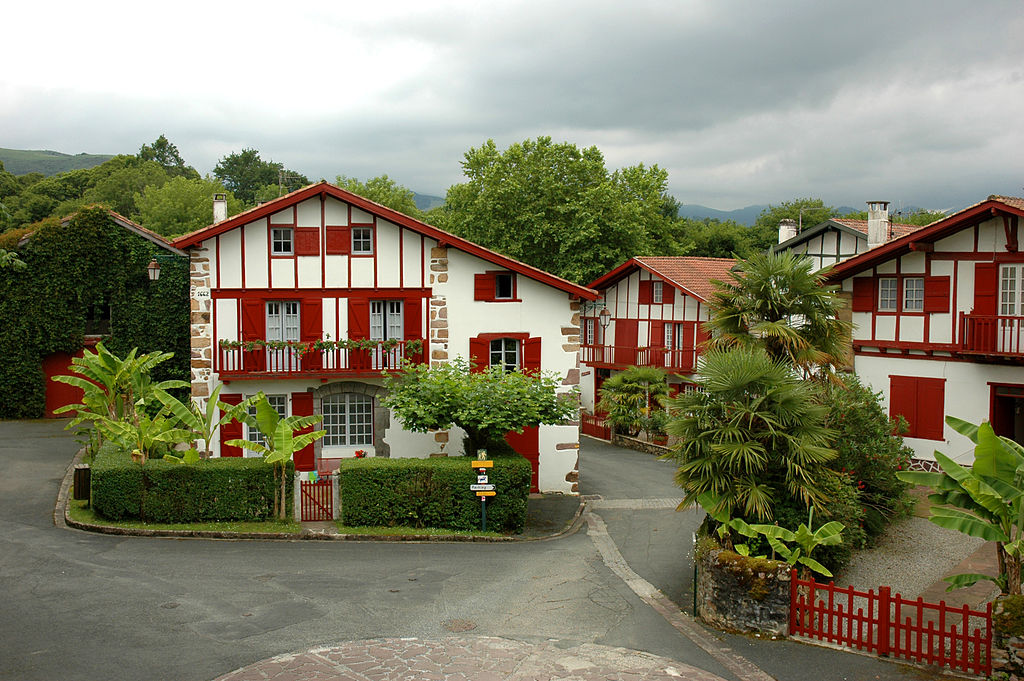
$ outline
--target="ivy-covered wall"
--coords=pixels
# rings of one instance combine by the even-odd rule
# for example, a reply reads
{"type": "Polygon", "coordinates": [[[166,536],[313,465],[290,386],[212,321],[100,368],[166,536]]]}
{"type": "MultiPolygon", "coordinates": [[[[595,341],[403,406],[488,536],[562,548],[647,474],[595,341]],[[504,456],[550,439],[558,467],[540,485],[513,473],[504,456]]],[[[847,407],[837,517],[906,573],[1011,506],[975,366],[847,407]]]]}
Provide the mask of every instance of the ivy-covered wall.
{"type": "Polygon", "coordinates": [[[45,415],[45,380],[41,365],[44,358],[55,352],[77,353],[83,346],[90,312],[108,304],[110,308],[110,330],[103,343],[113,352],[121,356],[135,346],[143,353],[157,350],[173,352],[175,357],[156,368],[154,378],[188,380],[190,354],[188,261],[115,223],[106,208],[92,207],[81,210],[64,225],[54,219],[39,222],[25,244],[16,248],[19,258],[28,265],[20,270],[0,268],[0,418],[33,418],[45,415]],[[150,283],[146,265],[157,255],[161,268],[160,279],[150,283]]]}

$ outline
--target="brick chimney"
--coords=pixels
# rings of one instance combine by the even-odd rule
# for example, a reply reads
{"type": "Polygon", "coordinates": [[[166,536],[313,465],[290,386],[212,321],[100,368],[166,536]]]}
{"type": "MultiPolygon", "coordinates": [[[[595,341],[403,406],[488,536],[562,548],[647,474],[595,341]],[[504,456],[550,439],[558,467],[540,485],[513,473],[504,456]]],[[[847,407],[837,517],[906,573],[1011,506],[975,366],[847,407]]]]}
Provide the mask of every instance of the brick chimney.
{"type": "Polygon", "coordinates": [[[227,208],[226,193],[215,193],[213,197],[213,224],[219,223],[227,218],[227,208]]]}
{"type": "Polygon", "coordinates": [[[797,222],[792,219],[782,219],[779,223],[779,228],[778,243],[783,243],[797,236],[797,222]]]}
{"type": "Polygon", "coordinates": [[[889,234],[890,226],[888,210],[889,201],[868,201],[868,210],[867,243],[869,250],[885,243],[889,240],[889,234]]]}

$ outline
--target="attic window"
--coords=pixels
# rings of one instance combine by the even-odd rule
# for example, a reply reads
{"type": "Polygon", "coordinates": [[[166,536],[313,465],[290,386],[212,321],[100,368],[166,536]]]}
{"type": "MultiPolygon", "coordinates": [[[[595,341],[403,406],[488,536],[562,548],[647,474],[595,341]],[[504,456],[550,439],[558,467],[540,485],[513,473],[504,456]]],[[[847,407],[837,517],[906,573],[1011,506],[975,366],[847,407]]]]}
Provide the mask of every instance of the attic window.
{"type": "Polygon", "coordinates": [[[663,301],[663,282],[659,281],[652,281],[652,304],[661,304],[663,301]]]}
{"type": "Polygon", "coordinates": [[[271,255],[293,255],[293,232],[292,228],[273,228],[271,237],[272,243],[271,255]]]}
{"type": "Polygon", "coordinates": [[[509,272],[495,274],[495,300],[506,300],[515,298],[515,285],[514,274],[509,272]]]}

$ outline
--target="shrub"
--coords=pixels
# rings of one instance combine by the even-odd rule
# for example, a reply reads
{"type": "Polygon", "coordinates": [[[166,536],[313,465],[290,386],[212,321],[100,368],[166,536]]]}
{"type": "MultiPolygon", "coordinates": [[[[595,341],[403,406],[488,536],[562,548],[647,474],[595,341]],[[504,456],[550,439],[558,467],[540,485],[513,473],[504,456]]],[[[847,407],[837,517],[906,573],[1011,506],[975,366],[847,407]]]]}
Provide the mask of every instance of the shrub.
{"type": "MultiPolygon", "coordinates": [[[[273,519],[275,482],[272,467],[261,459],[249,458],[220,458],[188,466],[153,459],[142,465],[131,461],[127,452],[107,442],[101,447],[93,465],[92,482],[93,506],[99,515],[114,520],[130,518],[147,522],[178,523],[213,521],[244,521],[273,519]]],[[[286,499],[292,500],[290,492],[286,499]]]]}
{"type": "MultiPolygon", "coordinates": [[[[346,459],[341,462],[339,484],[341,503],[342,523],[352,526],[397,526],[430,527],[457,530],[474,530],[480,527],[480,501],[468,487],[476,482],[476,472],[465,457],[424,459],[386,459],[382,458],[346,459]]],[[[521,457],[504,457],[497,460],[489,471],[489,481],[495,485],[496,496],[488,498],[487,511],[488,530],[515,533],[521,532],[525,524],[531,473],[530,462],[521,457]]]]}
{"type": "Polygon", "coordinates": [[[855,375],[843,375],[843,385],[831,385],[826,388],[823,400],[829,409],[825,424],[837,433],[834,444],[837,456],[830,464],[831,468],[848,477],[858,491],[863,515],[864,530],[869,544],[882,533],[892,519],[908,512],[911,504],[906,493],[909,485],[896,478],[898,471],[908,469],[912,451],[903,444],[902,438],[893,435],[893,424],[880,405],[879,396],[861,383],[855,375]]]}

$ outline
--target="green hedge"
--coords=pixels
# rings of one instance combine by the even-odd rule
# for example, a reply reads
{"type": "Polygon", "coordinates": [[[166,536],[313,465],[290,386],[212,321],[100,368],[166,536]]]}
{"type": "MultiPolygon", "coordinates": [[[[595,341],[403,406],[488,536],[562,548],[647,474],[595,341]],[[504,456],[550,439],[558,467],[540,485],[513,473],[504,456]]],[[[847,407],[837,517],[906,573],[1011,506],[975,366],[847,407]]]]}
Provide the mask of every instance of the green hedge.
{"type": "MultiPolygon", "coordinates": [[[[351,526],[404,526],[472,530],[480,528],[480,501],[468,487],[476,482],[476,473],[467,457],[437,458],[425,459],[386,459],[382,458],[346,459],[341,462],[339,483],[342,523],[351,526]]],[[[488,498],[487,508],[488,529],[503,532],[521,533],[525,525],[531,474],[530,462],[521,457],[494,459],[494,467],[489,470],[489,482],[495,485],[496,496],[488,498]]]]}
{"type": "MultiPolygon", "coordinates": [[[[273,503],[276,484],[272,466],[258,458],[218,458],[187,466],[153,459],[142,465],[132,462],[124,450],[108,443],[100,449],[92,466],[91,482],[93,507],[98,514],[111,520],[138,519],[148,522],[177,523],[212,521],[253,521],[274,519],[273,503]]],[[[293,467],[289,465],[286,489],[286,500],[289,518],[293,508],[293,467]]]]}

